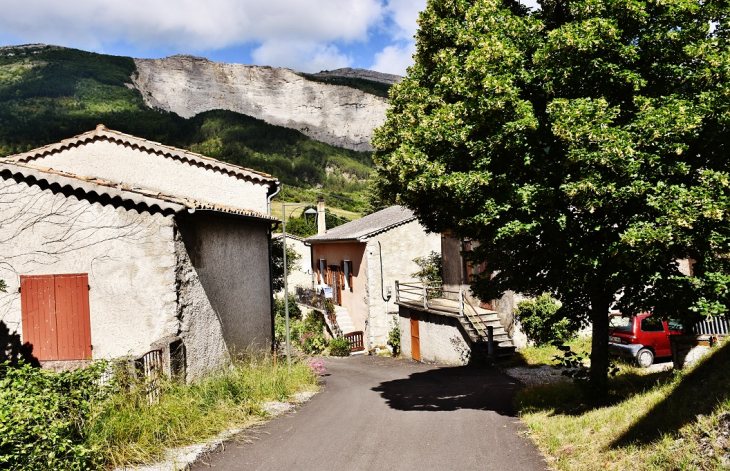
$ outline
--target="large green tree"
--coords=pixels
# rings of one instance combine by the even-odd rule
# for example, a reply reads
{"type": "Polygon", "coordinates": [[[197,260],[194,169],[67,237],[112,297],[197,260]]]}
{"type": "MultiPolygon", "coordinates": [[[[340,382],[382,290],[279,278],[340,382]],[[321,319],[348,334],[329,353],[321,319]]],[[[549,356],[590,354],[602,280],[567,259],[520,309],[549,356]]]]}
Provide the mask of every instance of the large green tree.
{"type": "Polygon", "coordinates": [[[492,299],[510,288],[532,296],[548,291],[560,300],[567,315],[593,323],[592,380],[600,384],[607,380],[608,350],[608,311],[613,304],[625,314],[648,309],[661,314],[725,314],[730,304],[726,290],[730,260],[730,186],[730,66],[728,2],[708,0],[542,0],[540,9],[532,12],[513,0],[431,0],[420,17],[415,62],[404,81],[393,88],[387,120],[374,139],[382,196],[410,207],[431,231],[445,231],[481,242],[471,256],[476,261],[485,261],[494,277],[479,277],[471,288],[483,299],[492,299]],[[677,259],[694,259],[694,279],[679,273],[677,259]]]}

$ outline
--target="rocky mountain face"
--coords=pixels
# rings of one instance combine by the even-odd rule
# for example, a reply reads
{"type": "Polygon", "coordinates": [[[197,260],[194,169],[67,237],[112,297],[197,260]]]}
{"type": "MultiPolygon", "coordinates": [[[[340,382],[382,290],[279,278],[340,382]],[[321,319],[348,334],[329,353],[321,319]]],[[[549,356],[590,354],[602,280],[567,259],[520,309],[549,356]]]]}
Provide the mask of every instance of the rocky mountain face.
{"type": "Polygon", "coordinates": [[[398,75],[383,73],[365,69],[342,68],[329,71],[323,71],[311,75],[326,77],[340,77],[364,79],[392,85],[401,81],[402,77],[398,75]]]}
{"type": "MultiPolygon", "coordinates": [[[[163,59],[135,59],[137,74],[133,78],[134,86],[138,88],[149,106],[173,112],[183,117],[188,118],[209,110],[224,109],[255,117],[272,124],[295,129],[312,138],[332,145],[362,151],[372,150],[370,143],[372,130],[384,123],[387,100],[350,87],[322,83],[308,80],[289,69],[213,62],[203,58],[188,56],[174,56],[163,59]]],[[[342,69],[325,73],[339,76],[359,78],[387,83],[398,80],[397,76],[356,69],[342,69]]]]}

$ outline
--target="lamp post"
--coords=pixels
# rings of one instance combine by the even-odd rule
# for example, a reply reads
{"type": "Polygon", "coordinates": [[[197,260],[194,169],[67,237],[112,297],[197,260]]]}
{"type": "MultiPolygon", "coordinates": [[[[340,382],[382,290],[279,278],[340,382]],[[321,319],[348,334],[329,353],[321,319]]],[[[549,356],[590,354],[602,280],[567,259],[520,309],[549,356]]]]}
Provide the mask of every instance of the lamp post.
{"type": "Polygon", "coordinates": [[[306,215],[317,215],[316,210],[312,209],[311,204],[307,203],[288,204],[282,203],[282,218],[283,258],[284,280],[285,315],[286,327],[286,351],[287,361],[289,372],[291,368],[290,337],[290,324],[288,302],[288,273],[286,247],[286,206],[294,207],[293,212],[296,207],[310,206],[310,207],[303,212],[306,221],[306,215]]]}

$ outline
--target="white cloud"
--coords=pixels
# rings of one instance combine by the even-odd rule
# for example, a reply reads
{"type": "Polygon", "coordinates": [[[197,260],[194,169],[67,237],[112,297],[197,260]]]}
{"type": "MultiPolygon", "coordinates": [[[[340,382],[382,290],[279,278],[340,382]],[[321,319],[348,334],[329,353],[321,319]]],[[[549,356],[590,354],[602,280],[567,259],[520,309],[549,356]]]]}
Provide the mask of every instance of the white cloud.
{"type": "Polygon", "coordinates": [[[375,55],[375,60],[370,69],[381,72],[401,75],[405,75],[407,67],[413,64],[412,55],[416,53],[415,43],[411,42],[404,45],[391,45],[386,47],[375,55]]]}
{"type": "Polygon", "coordinates": [[[417,23],[418,13],[426,8],[426,0],[390,0],[385,8],[385,12],[391,19],[396,26],[396,30],[393,39],[400,40],[412,41],[417,29],[417,23]]]}
{"type": "Polygon", "coordinates": [[[266,42],[252,52],[252,56],[256,63],[282,67],[288,67],[298,71],[307,72],[316,72],[352,66],[352,59],[339,51],[335,45],[312,42],[272,40],[266,42]]]}
{"type": "Polygon", "coordinates": [[[141,47],[178,47],[192,52],[238,45],[248,42],[264,42],[271,40],[294,39],[324,42],[366,40],[369,27],[382,19],[383,7],[379,0],[208,0],[204,2],[199,0],[77,0],[62,2],[55,0],[3,0],[3,13],[0,17],[0,30],[5,35],[30,42],[44,42],[84,48],[97,48],[104,45],[122,42],[141,47]]]}

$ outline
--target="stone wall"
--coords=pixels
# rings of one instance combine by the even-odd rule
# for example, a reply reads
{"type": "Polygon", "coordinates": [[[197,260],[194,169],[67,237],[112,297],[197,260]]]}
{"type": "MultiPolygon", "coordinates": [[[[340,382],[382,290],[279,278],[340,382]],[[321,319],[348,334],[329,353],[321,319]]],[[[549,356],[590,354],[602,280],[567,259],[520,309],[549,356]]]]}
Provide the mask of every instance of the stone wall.
{"type": "Polygon", "coordinates": [[[426,256],[433,252],[441,253],[440,234],[427,234],[418,221],[413,221],[377,235],[368,241],[365,253],[368,284],[367,302],[369,319],[365,336],[368,348],[386,344],[392,320],[398,313],[398,308],[395,304],[395,281],[404,282],[415,280],[412,274],[421,269],[413,260],[417,257],[426,256]],[[391,297],[388,302],[382,298],[390,287],[391,297]],[[382,285],[381,282],[381,248],[382,252],[382,285]]]}
{"type": "Polygon", "coordinates": [[[419,328],[421,361],[431,363],[438,363],[452,365],[464,365],[468,363],[471,357],[471,348],[459,322],[454,316],[439,315],[402,306],[398,306],[399,312],[398,318],[401,336],[401,350],[403,357],[412,358],[411,325],[411,314],[415,311],[419,318],[419,328]]]}

